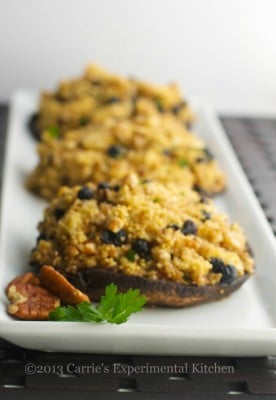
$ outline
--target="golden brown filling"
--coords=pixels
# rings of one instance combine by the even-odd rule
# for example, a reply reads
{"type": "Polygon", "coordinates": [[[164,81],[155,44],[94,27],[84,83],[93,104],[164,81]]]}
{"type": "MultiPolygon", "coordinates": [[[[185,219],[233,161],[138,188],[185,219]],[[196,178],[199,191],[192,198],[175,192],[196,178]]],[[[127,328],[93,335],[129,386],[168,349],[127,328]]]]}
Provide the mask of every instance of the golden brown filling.
{"type": "Polygon", "coordinates": [[[189,125],[194,119],[193,113],[187,103],[182,97],[178,87],[174,84],[163,86],[154,85],[134,79],[127,79],[112,74],[94,65],[90,65],[81,78],[61,82],[55,93],[45,93],[41,95],[36,128],[40,133],[45,130],[57,132],[61,135],[67,134],[67,130],[72,130],[91,123],[101,123],[110,119],[115,120],[128,119],[137,114],[142,115],[149,115],[163,113],[173,115],[183,123],[189,125]]]}
{"type": "Polygon", "coordinates": [[[99,267],[131,275],[136,275],[155,280],[160,279],[201,286],[220,283],[229,284],[239,276],[253,272],[253,260],[250,254],[244,233],[237,223],[230,223],[224,214],[218,213],[212,201],[200,196],[197,192],[171,184],[164,185],[154,182],[143,182],[134,175],[129,177],[120,185],[102,183],[98,185],[88,184],[71,188],[63,187],[45,211],[44,220],[38,225],[40,233],[36,247],[31,256],[31,263],[40,265],[49,264],[58,267],[69,273],[76,273],[77,269],[99,267]]]}
{"type": "Polygon", "coordinates": [[[60,186],[65,185],[71,186],[83,184],[88,181],[98,183],[102,181],[117,182],[131,173],[137,173],[141,179],[153,179],[164,183],[173,182],[182,187],[191,187],[196,186],[209,194],[214,194],[223,190],[225,186],[225,177],[212,155],[208,150],[203,140],[192,134],[178,121],[174,117],[167,115],[153,115],[149,116],[139,116],[131,120],[121,121],[110,121],[100,125],[93,125],[70,132],[62,139],[51,137],[50,133],[45,133],[42,141],[38,146],[40,162],[28,179],[27,185],[32,191],[46,198],[53,198],[60,186]]]}

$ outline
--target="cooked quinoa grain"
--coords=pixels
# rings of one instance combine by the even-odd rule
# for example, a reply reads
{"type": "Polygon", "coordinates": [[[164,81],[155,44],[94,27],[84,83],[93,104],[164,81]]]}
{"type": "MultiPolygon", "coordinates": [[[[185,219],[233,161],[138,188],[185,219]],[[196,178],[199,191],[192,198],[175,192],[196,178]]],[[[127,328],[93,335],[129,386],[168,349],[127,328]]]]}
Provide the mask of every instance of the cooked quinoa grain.
{"type": "Polygon", "coordinates": [[[131,120],[121,121],[110,121],[100,125],[92,125],[69,132],[62,140],[53,137],[46,132],[42,140],[38,145],[39,163],[27,181],[28,188],[39,195],[46,198],[52,198],[62,185],[73,186],[83,184],[89,180],[95,183],[119,181],[131,173],[137,173],[141,179],[153,179],[165,183],[172,181],[182,187],[191,187],[195,185],[208,194],[215,194],[223,190],[225,186],[225,177],[214,158],[206,158],[206,146],[203,140],[194,135],[171,115],[139,116],[131,120]],[[199,157],[202,161],[198,162],[199,157]]]}
{"type": "Polygon", "coordinates": [[[56,91],[52,93],[46,92],[41,95],[38,113],[30,122],[30,128],[38,138],[43,131],[56,129],[59,136],[67,135],[67,131],[93,123],[100,123],[110,120],[115,120],[128,119],[138,114],[143,115],[151,115],[157,113],[164,113],[174,115],[178,120],[187,125],[190,125],[194,118],[194,116],[188,104],[183,99],[177,85],[173,84],[165,86],[154,85],[134,79],[128,79],[114,75],[102,69],[95,65],[90,65],[87,69],[82,77],[76,79],[64,81],[60,83],[56,91]]]}
{"type": "Polygon", "coordinates": [[[39,240],[31,256],[31,263],[38,265],[50,264],[68,273],[76,273],[79,269],[100,267],[115,272],[144,277],[153,280],[161,280],[174,281],[182,284],[203,286],[221,283],[228,284],[236,277],[253,272],[253,260],[250,254],[244,233],[237,223],[230,223],[225,215],[217,212],[211,199],[203,203],[198,193],[187,188],[182,188],[169,182],[166,186],[156,182],[142,183],[138,176],[132,175],[125,179],[117,191],[107,185],[102,189],[91,183],[86,185],[94,195],[91,199],[82,199],[78,197],[82,187],[78,186],[73,188],[63,187],[45,211],[43,220],[39,225],[39,240]],[[63,215],[57,219],[56,209],[63,210],[63,215]],[[210,218],[202,219],[203,210],[210,214],[210,218]],[[101,196],[103,190],[106,196],[101,196]]]}

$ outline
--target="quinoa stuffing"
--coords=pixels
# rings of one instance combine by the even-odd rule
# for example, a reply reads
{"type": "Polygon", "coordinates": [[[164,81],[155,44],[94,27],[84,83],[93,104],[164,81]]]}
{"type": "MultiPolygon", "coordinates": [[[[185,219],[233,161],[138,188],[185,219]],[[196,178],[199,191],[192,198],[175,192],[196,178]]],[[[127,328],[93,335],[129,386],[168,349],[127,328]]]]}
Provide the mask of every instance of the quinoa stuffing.
{"type": "Polygon", "coordinates": [[[38,165],[28,178],[27,187],[35,193],[43,197],[50,199],[54,196],[59,188],[64,185],[70,186],[83,185],[90,180],[95,183],[106,182],[117,182],[124,178],[131,173],[136,173],[142,179],[153,179],[164,183],[173,182],[181,187],[196,187],[211,195],[221,192],[225,187],[225,176],[208,150],[204,141],[191,133],[174,116],[153,114],[146,116],[137,116],[131,120],[117,121],[109,121],[104,124],[87,126],[68,132],[65,138],[59,139],[46,132],[38,145],[39,161],[38,165]]]}
{"type": "Polygon", "coordinates": [[[44,130],[49,131],[58,136],[66,135],[70,130],[93,123],[101,123],[110,120],[115,120],[128,119],[137,114],[144,115],[151,115],[156,113],[169,114],[173,115],[181,122],[188,126],[193,122],[194,116],[187,102],[183,99],[179,89],[176,84],[171,84],[162,86],[154,85],[134,79],[129,79],[114,75],[95,65],[89,65],[82,77],[61,82],[55,92],[45,92],[41,94],[38,113],[32,117],[29,125],[35,136],[39,137],[44,130]]]}
{"type": "Polygon", "coordinates": [[[62,187],[45,211],[43,220],[39,225],[39,235],[37,244],[31,255],[31,263],[35,265],[49,264],[66,273],[75,274],[79,269],[100,268],[128,275],[144,277],[154,281],[161,280],[177,282],[186,285],[206,286],[222,283],[228,285],[237,277],[253,273],[254,263],[244,234],[238,223],[230,223],[225,215],[217,212],[212,200],[201,201],[201,196],[193,190],[171,183],[166,185],[152,181],[143,182],[135,175],[131,175],[118,185],[111,184],[99,185],[88,183],[84,186],[62,187]],[[201,218],[206,212],[210,218],[201,218]],[[58,211],[58,217],[55,210],[62,210],[62,215],[58,211]]]}

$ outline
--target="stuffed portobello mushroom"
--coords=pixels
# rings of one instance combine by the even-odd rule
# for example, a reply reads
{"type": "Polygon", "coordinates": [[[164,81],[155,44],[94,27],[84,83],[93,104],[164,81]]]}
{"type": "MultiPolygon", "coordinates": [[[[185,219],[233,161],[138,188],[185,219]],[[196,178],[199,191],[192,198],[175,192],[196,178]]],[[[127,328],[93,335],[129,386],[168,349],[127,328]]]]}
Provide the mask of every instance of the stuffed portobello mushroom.
{"type": "Polygon", "coordinates": [[[134,78],[125,78],[113,74],[94,64],[88,66],[81,77],[60,82],[56,90],[52,92],[43,92],[40,97],[38,111],[30,117],[29,128],[36,139],[40,139],[43,132],[47,131],[52,135],[61,137],[66,136],[68,131],[93,123],[102,123],[108,120],[116,121],[130,119],[136,115],[142,115],[163,114],[172,115],[189,128],[194,119],[194,115],[187,101],[183,98],[177,85],[173,83],[166,85],[156,85],[138,80],[134,78]]]}
{"type": "Polygon", "coordinates": [[[223,298],[241,286],[254,271],[254,263],[251,252],[242,228],[236,223],[231,223],[224,214],[219,213],[211,200],[188,188],[182,188],[172,183],[162,184],[154,181],[142,180],[135,175],[130,175],[118,184],[102,182],[98,184],[88,183],[82,186],[62,187],[45,211],[43,220],[39,225],[39,234],[36,246],[31,253],[31,263],[37,267],[47,264],[51,265],[70,279],[72,283],[88,294],[92,300],[98,300],[103,293],[106,285],[111,282],[116,283],[122,292],[130,288],[139,288],[150,304],[177,307],[183,307],[207,302],[223,298]]]}

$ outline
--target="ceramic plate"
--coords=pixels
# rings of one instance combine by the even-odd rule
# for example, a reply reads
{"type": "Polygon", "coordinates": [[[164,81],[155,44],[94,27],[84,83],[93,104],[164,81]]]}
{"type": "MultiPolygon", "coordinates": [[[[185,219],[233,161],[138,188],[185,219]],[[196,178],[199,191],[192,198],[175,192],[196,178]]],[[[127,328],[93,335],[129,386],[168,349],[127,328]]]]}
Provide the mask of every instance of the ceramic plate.
{"type": "Polygon", "coordinates": [[[37,108],[37,94],[21,90],[15,94],[12,100],[3,178],[0,248],[0,336],[18,345],[28,348],[51,351],[124,353],[139,354],[218,355],[249,356],[276,355],[276,241],[263,213],[214,112],[207,106],[199,102],[195,106],[198,117],[195,131],[204,138],[227,174],[228,180],[228,190],[216,199],[219,208],[228,213],[232,220],[237,220],[243,227],[256,256],[256,275],[251,278],[235,293],[223,300],[186,309],[151,308],[131,317],[127,323],[119,326],[78,323],[48,322],[29,322],[17,321],[9,317],[6,312],[7,303],[4,290],[8,282],[17,275],[28,269],[28,256],[37,236],[36,227],[46,203],[29,193],[24,187],[23,183],[27,173],[33,168],[37,160],[35,149],[36,144],[26,127],[26,123],[29,117],[37,108]]]}

